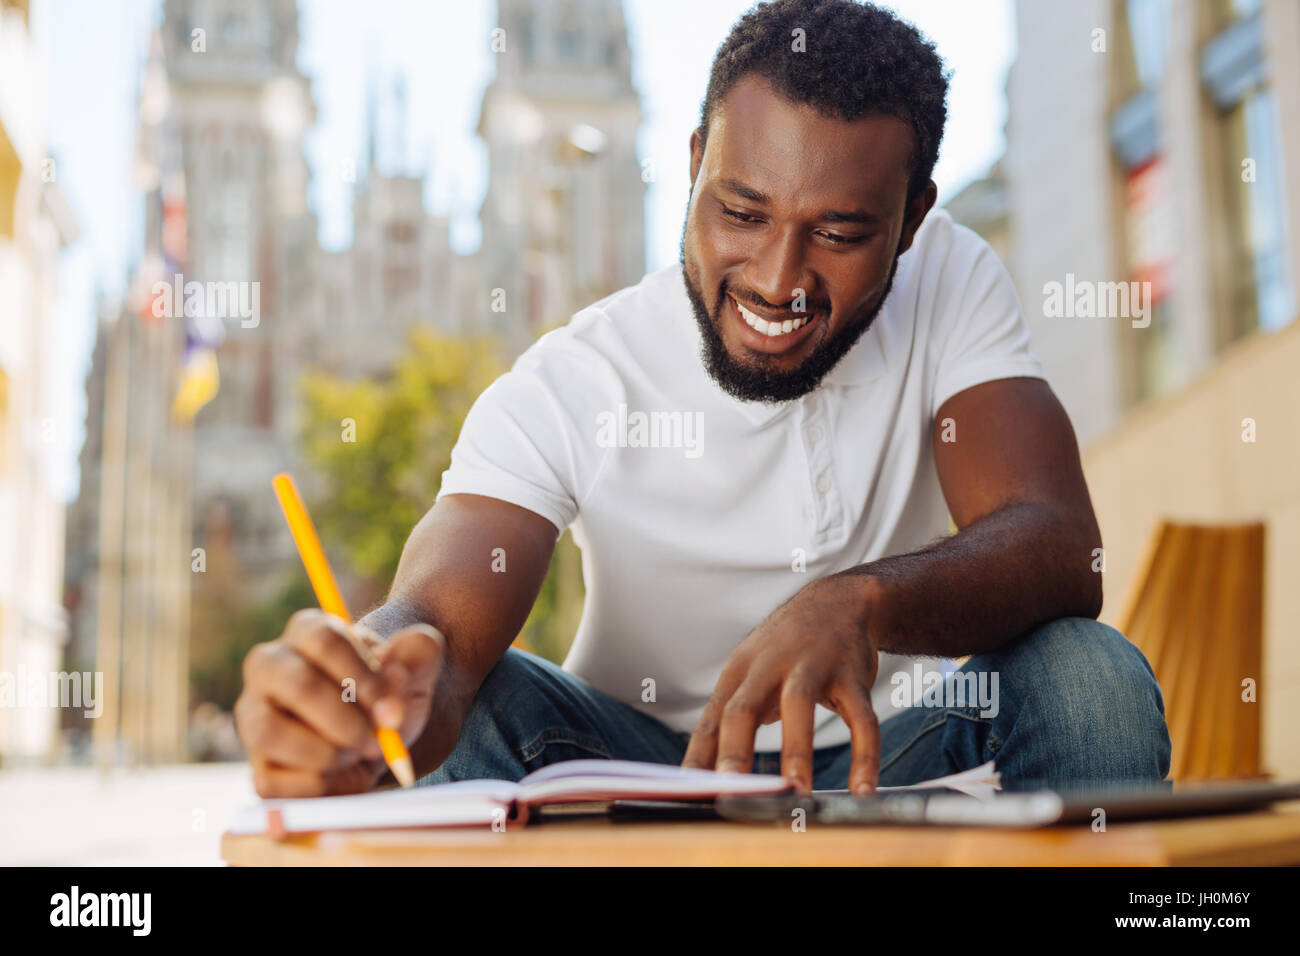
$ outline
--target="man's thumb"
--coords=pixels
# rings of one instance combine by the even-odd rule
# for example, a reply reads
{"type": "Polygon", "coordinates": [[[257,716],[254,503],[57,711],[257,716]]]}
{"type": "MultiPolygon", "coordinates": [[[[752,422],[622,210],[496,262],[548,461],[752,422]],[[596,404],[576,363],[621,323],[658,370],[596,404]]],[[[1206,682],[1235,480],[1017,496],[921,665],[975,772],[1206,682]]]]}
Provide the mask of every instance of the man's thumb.
{"type": "Polygon", "coordinates": [[[392,671],[394,676],[410,680],[425,681],[435,673],[446,653],[446,641],[442,633],[430,624],[420,623],[404,628],[390,636],[379,654],[386,676],[392,671]]]}

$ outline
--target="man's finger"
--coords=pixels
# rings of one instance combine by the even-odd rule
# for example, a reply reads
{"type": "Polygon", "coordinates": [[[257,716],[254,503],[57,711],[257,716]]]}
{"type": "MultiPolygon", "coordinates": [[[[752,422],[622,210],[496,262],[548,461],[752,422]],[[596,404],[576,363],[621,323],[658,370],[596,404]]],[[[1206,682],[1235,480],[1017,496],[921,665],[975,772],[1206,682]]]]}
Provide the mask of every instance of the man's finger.
{"type": "Polygon", "coordinates": [[[264,798],[290,798],[311,797],[364,792],[372,786],[374,769],[363,763],[355,763],[343,768],[325,773],[281,766],[271,762],[254,758],[252,764],[254,785],[258,794],[264,798]]]}
{"type": "Polygon", "coordinates": [[[246,748],[259,759],[288,768],[321,772],[342,762],[345,753],[328,742],[291,714],[279,709],[262,695],[244,695],[236,702],[234,715],[246,748]]]}
{"type": "Polygon", "coordinates": [[[848,725],[851,733],[851,764],[849,782],[850,793],[860,795],[875,792],[878,779],[880,759],[880,727],[868,691],[859,685],[836,695],[835,708],[848,725]]]}
{"type": "Polygon", "coordinates": [[[724,707],[744,678],[744,668],[739,666],[725,666],[690,738],[682,766],[703,769],[714,769],[718,744],[718,733],[724,707]]]}
{"type": "Polygon", "coordinates": [[[444,663],[447,650],[445,636],[431,625],[421,623],[395,632],[377,652],[384,676],[396,692],[395,697],[381,701],[376,710],[376,719],[384,720],[386,726],[402,727],[405,731],[404,722],[408,718],[423,723],[432,700],[433,689],[444,663]]]}
{"type": "Polygon", "coordinates": [[[767,699],[770,695],[770,689],[763,686],[752,671],[723,707],[718,733],[716,770],[725,772],[748,773],[753,769],[755,736],[763,714],[770,706],[767,699]]]}
{"type": "Polygon", "coordinates": [[[378,701],[394,693],[394,689],[376,668],[379,662],[362,641],[349,633],[347,624],[341,619],[332,615],[323,614],[314,627],[293,628],[284,641],[323,672],[335,680],[340,690],[341,699],[348,699],[360,704],[369,715],[378,701]],[[341,698],[344,689],[353,691],[347,698],[341,698]]]}
{"type": "Polygon", "coordinates": [[[290,712],[336,747],[358,751],[371,756],[380,755],[373,724],[364,709],[343,701],[340,681],[319,669],[299,652],[280,640],[255,647],[248,657],[245,670],[245,686],[269,699],[281,709],[290,712]]]}
{"type": "Polygon", "coordinates": [[[817,692],[811,682],[803,675],[797,672],[787,677],[780,694],[780,715],[782,727],[782,745],[781,774],[792,781],[799,792],[811,792],[813,779],[813,756],[814,712],[817,692]]]}
{"type": "Polygon", "coordinates": [[[682,762],[683,767],[703,769],[712,769],[716,759],[718,727],[723,700],[715,689],[714,695],[710,697],[692,734],[682,762]]]}
{"type": "Polygon", "coordinates": [[[316,797],[325,795],[325,786],[323,776],[318,772],[294,768],[283,767],[258,758],[250,758],[253,772],[253,781],[256,792],[263,798],[287,798],[316,797]]]}

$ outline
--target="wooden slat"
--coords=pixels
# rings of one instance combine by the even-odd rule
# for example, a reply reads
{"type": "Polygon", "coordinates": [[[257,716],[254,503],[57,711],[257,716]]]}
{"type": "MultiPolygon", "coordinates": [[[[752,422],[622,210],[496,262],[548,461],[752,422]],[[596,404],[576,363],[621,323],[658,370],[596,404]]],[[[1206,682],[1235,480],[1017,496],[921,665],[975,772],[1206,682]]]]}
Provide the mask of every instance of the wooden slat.
{"type": "Polygon", "coordinates": [[[1135,572],[1129,583],[1118,620],[1120,630],[1126,635],[1140,627],[1139,612],[1145,612],[1147,604],[1144,600],[1144,593],[1151,577],[1158,557],[1172,529],[1171,523],[1160,519],[1154,528],[1135,572]]]}
{"type": "Polygon", "coordinates": [[[1190,566],[1196,561],[1198,541],[1196,529],[1188,526],[1171,527],[1166,546],[1159,558],[1151,588],[1152,615],[1144,638],[1153,648],[1150,658],[1165,699],[1166,717],[1172,739],[1171,774],[1176,779],[1181,775],[1182,743],[1189,730],[1182,718],[1183,711],[1178,706],[1178,690],[1185,685],[1177,679],[1184,668],[1187,656],[1187,643],[1183,638],[1188,610],[1184,594],[1186,587],[1185,580],[1191,573],[1190,566]]]}
{"type": "Polygon", "coordinates": [[[1260,704],[1241,702],[1241,678],[1250,677],[1256,681],[1257,700],[1264,684],[1262,656],[1266,531],[1263,522],[1250,526],[1246,576],[1245,601],[1241,616],[1241,626],[1234,702],[1236,718],[1233,723],[1235,733],[1233,770],[1234,776],[1259,776],[1262,772],[1260,738],[1261,719],[1260,704]]]}
{"type": "Polygon", "coordinates": [[[1180,606],[1178,599],[1179,579],[1190,556],[1192,530],[1185,526],[1170,526],[1165,534],[1144,594],[1142,619],[1136,627],[1137,636],[1134,640],[1144,650],[1157,673],[1168,667],[1170,654],[1178,652],[1173,633],[1180,606]]]}
{"type": "Polygon", "coordinates": [[[1161,520],[1157,526],[1137,576],[1131,584],[1120,628],[1146,655],[1161,685],[1173,747],[1170,776],[1177,780],[1256,776],[1259,772],[1259,706],[1240,702],[1240,678],[1250,675],[1260,682],[1262,631],[1263,525],[1258,523],[1229,526],[1199,526],[1161,520]]]}
{"type": "Polygon", "coordinates": [[[1231,754],[1234,742],[1233,728],[1232,685],[1239,655],[1238,630],[1241,624],[1243,574],[1246,570],[1242,564],[1248,545],[1245,529],[1221,530],[1217,536],[1220,546],[1217,561],[1218,578],[1214,581],[1217,598],[1208,617],[1208,631],[1198,638],[1205,647],[1209,666],[1200,690],[1201,704],[1197,712],[1203,715],[1203,723],[1187,774],[1194,779],[1221,779],[1231,776],[1231,754]]]}

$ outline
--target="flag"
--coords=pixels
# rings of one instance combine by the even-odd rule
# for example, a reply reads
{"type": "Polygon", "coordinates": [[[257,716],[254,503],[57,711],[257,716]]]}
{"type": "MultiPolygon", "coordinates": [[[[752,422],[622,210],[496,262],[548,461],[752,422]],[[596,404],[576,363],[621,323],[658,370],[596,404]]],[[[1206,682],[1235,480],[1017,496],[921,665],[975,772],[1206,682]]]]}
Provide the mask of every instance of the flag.
{"type": "Polygon", "coordinates": [[[172,405],[172,419],[181,424],[189,424],[201,408],[216,396],[219,385],[219,376],[215,350],[207,347],[187,348],[181,372],[180,383],[172,405]]]}
{"type": "Polygon", "coordinates": [[[198,411],[218,393],[219,381],[216,353],[225,336],[224,326],[220,319],[207,314],[205,296],[200,286],[192,296],[185,296],[182,307],[186,323],[186,341],[178,389],[172,404],[172,415],[175,422],[185,424],[191,422],[198,411]]]}

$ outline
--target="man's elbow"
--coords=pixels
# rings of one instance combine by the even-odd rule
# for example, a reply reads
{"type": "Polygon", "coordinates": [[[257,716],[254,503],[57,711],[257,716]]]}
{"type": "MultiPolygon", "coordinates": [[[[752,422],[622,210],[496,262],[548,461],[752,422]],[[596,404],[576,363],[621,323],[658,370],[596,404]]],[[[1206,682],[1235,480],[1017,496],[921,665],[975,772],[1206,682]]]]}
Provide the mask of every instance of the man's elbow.
{"type": "Polygon", "coordinates": [[[1102,610],[1104,600],[1103,587],[1103,574],[1105,563],[1105,554],[1101,542],[1099,530],[1094,521],[1091,528],[1080,537],[1088,558],[1083,571],[1078,573],[1079,615],[1094,619],[1098,618],[1102,610]]]}
{"type": "Polygon", "coordinates": [[[1051,509],[1052,549],[1061,558],[1056,564],[1061,576],[1059,592],[1066,606],[1060,609],[1064,615],[1098,618],[1103,607],[1103,576],[1105,557],[1099,527],[1091,508],[1082,511],[1078,508],[1058,506],[1051,509]]]}
{"type": "Polygon", "coordinates": [[[1091,572],[1089,576],[1090,580],[1085,582],[1082,600],[1082,610],[1079,616],[1097,619],[1101,612],[1104,603],[1102,576],[1101,572],[1091,572]]]}

